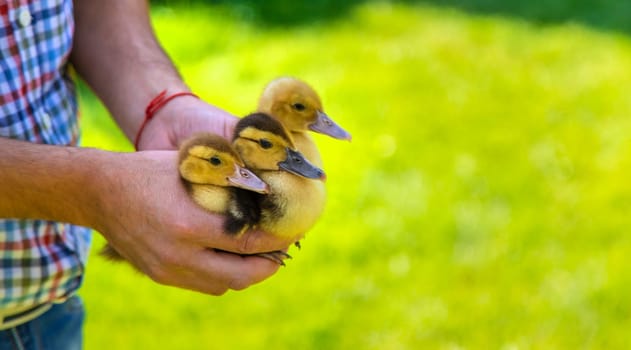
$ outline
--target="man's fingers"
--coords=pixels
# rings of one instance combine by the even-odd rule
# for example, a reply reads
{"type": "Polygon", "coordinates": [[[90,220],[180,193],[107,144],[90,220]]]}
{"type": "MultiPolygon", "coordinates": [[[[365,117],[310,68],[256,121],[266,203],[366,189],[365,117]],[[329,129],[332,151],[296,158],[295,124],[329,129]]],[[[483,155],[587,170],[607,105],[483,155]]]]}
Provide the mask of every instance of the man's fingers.
{"type": "Polygon", "coordinates": [[[266,259],[254,256],[241,256],[237,254],[227,252],[223,252],[207,249],[200,252],[191,259],[192,266],[191,269],[181,270],[174,270],[173,275],[173,280],[164,280],[160,283],[172,285],[212,295],[221,295],[230,289],[235,290],[241,290],[260,282],[270,277],[279,269],[280,265],[266,259]]]}
{"type": "Polygon", "coordinates": [[[294,242],[289,242],[288,240],[275,236],[260,230],[250,230],[238,237],[236,237],[227,235],[226,248],[220,248],[223,250],[244,254],[251,254],[281,250],[285,250],[294,242]]]}
{"type": "Polygon", "coordinates": [[[188,232],[191,238],[196,243],[209,248],[215,248],[226,251],[244,254],[249,254],[287,249],[293,242],[273,235],[260,230],[249,230],[240,235],[233,235],[228,233],[223,230],[225,220],[224,216],[211,213],[201,208],[195,208],[180,222],[187,227],[179,227],[181,231],[188,232]]]}
{"type": "Polygon", "coordinates": [[[237,290],[241,290],[260,282],[268,278],[278,271],[280,265],[272,261],[256,256],[243,256],[229,252],[213,251],[217,258],[216,262],[220,261],[226,271],[232,271],[228,277],[228,285],[230,289],[237,290]]]}

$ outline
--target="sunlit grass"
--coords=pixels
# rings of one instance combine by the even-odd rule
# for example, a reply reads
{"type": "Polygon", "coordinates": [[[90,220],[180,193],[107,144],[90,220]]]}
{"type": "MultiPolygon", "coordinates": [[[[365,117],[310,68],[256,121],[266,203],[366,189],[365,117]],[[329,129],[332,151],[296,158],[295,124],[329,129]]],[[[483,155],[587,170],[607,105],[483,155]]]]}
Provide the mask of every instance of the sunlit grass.
{"type": "MultiPolygon", "coordinates": [[[[224,9],[208,7],[156,9],[156,30],[191,86],[202,97],[239,116],[254,110],[261,87],[278,75],[295,75],[308,81],[320,91],[328,113],[355,136],[351,144],[318,137],[328,176],[329,200],[326,213],[287,267],[261,285],[217,298],[159,286],[125,268],[112,266],[92,256],[82,294],[88,306],[87,349],[234,349],[295,348],[299,349],[538,348],[628,348],[631,281],[627,268],[631,245],[629,238],[631,135],[631,42],[623,35],[596,31],[576,25],[537,26],[515,19],[473,15],[428,7],[364,5],[340,20],[289,29],[255,27],[224,9]]],[[[82,93],[86,145],[118,150],[132,149],[86,92],[82,93]]]]}

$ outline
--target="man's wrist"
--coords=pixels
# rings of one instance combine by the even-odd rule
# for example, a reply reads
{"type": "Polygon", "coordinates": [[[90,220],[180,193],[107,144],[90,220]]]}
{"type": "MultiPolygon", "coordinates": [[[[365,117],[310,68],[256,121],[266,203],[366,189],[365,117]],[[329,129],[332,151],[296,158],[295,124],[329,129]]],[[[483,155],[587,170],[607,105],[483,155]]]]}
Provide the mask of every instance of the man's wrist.
{"type": "Polygon", "coordinates": [[[139,149],[138,145],[141,137],[146,126],[154,117],[157,113],[173,100],[179,98],[189,97],[200,98],[192,92],[187,91],[183,91],[172,93],[168,93],[168,90],[164,90],[151,100],[145,109],[144,119],[137,131],[134,140],[134,147],[137,151],[139,149]]]}

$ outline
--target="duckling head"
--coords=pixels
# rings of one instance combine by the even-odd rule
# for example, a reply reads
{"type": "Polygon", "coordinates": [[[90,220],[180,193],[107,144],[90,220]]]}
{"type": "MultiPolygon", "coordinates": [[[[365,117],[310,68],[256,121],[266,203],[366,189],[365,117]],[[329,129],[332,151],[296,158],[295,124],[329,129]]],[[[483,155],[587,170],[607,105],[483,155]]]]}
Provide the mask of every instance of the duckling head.
{"type": "Polygon", "coordinates": [[[226,187],[231,186],[261,193],[269,193],[268,185],[246,168],[244,163],[226,139],[214,134],[202,133],[194,136],[181,145],[179,156],[179,171],[182,179],[191,184],[210,185],[226,187]]]}
{"type": "Polygon", "coordinates": [[[241,119],[236,125],[233,140],[233,146],[245,162],[246,166],[254,170],[271,171],[286,171],[307,178],[324,180],[326,177],[324,171],[310,163],[301,153],[297,151],[289,132],[285,129],[281,123],[265,113],[253,113],[241,119]]]}
{"type": "Polygon", "coordinates": [[[258,110],[271,115],[282,123],[290,132],[305,132],[309,130],[328,135],[334,138],[349,140],[351,139],[351,135],[334,122],[323,110],[322,104],[320,98],[313,88],[306,83],[298,79],[289,77],[283,77],[271,81],[265,88],[259,100],[258,110]]]}

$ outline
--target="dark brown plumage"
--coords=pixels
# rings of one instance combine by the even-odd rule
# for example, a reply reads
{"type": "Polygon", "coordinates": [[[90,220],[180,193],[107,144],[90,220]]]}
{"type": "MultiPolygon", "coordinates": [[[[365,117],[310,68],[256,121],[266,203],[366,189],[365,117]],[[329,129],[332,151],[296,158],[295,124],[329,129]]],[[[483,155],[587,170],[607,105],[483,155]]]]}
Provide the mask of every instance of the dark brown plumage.
{"type": "Polygon", "coordinates": [[[235,127],[233,135],[233,140],[237,138],[241,133],[241,132],[249,127],[252,127],[258,130],[271,133],[281,137],[293,146],[293,141],[289,135],[288,131],[283,127],[281,123],[277,121],[268,114],[260,112],[256,112],[248,115],[240,120],[235,127]]]}

